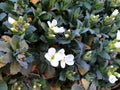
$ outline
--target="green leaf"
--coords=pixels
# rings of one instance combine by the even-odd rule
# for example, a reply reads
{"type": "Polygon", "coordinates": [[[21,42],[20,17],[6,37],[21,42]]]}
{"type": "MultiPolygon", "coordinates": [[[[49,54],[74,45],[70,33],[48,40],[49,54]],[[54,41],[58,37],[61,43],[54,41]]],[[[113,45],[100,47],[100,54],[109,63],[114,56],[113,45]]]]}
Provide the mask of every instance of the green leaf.
{"type": "Polygon", "coordinates": [[[1,41],[0,42],[0,51],[5,52],[10,52],[10,49],[7,47],[9,47],[7,42],[1,41]]]}
{"type": "Polygon", "coordinates": [[[64,75],[67,74],[63,71],[60,73],[59,80],[64,81],[66,80],[66,76],[64,75]]]}
{"type": "Polygon", "coordinates": [[[92,82],[91,86],[90,84],[90,89],[88,90],[97,90],[96,87],[96,86],[95,82],[92,82]]]}
{"type": "Polygon", "coordinates": [[[88,64],[84,61],[81,60],[77,62],[78,69],[81,75],[85,75],[90,69],[90,65],[88,64]]]}
{"type": "Polygon", "coordinates": [[[73,85],[71,90],[85,90],[79,85],[81,84],[75,84],[73,85]]]}
{"type": "Polygon", "coordinates": [[[1,13],[0,16],[0,21],[1,21],[8,15],[5,13],[1,13]]]}
{"type": "Polygon", "coordinates": [[[11,12],[9,11],[13,10],[13,6],[11,4],[5,3],[0,3],[0,9],[1,9],[6,12],[11,12]]]}
{"type": "Polygon", "coordinates": [[[11,42],[9,42],[13,50],[16,50],[19,46],[18,41],[19,43],[20,39],[19,36],[14,35],[10,41],[11,42]]]}
{"type": "Polygon", "coordinates": [[[21,71],[21,67],[19,63],[15,61],[12,63],[11,62],[10,69],[10,73],[14,75],[21,71]]]}
{"type": "Polygon", "coordinates": [[[24,51],[28,50],[29,47],[25,40],[23,40],[19,42],[19,45],[21,50],[26,50],[24,51]]]}
{"type": "Polygon", "coordinates": [[[0,80],[0,90],[8,90],[8,88],[6,82],[2,80],[0,80]]]}
{"type": "Polygon", "coordinates": [[[33,33],[36,29],[35,27],[30,25],[26,30],[25,33],[28,34],[29,34],[33,33]]]}
{"type": "Polygon", "coordinates": [[[100,56],[105,59],[106,59],[110,60],[110,56],[107,52],[103,51],[104,52],[100,52],[99,55],[100,56]]]}

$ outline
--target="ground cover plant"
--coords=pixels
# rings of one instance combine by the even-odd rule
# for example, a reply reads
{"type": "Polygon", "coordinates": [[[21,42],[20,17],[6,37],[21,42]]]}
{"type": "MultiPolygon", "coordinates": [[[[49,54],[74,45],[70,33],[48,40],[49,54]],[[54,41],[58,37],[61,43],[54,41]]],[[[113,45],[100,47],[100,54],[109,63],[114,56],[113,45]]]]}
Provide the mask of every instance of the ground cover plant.
{"type": "Polygon", "coordinates": [[[120,86],[120,12],[120,0],[1,0],[0,3],[0,90],[119,90],[120,86]]]}

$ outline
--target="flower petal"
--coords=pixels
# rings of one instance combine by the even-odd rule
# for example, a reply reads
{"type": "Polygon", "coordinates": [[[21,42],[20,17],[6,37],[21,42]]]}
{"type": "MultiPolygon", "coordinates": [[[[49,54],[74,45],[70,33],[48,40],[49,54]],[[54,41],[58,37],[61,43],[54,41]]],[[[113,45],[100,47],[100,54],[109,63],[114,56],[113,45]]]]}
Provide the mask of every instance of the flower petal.
{"type": "Polygon", "coordinates": [[[60,49],[55,55],[55,59],[59,61],[63,60],[65,56],[65,52],[64,54],[65,50],[64,49],[60,49]]]}
{"type": "Polygon", "coordinates": [[[48,61],[51,61],[51,54],[50,56],[48,52],[47,54],[46,52],[45,57],[48,61]]]}
{"type": "Polygon", "coordinates": [[[52,25],[50,21],[47,21],[48,26],[51,27],[52,25]]]}
{"type": "Polygon", "coordinates": [[[118,30],[117,33],[117,40],[120,40],[120,30],[118,30]]]}
{"type": "Polygon", "coordinates": [[[70,54],[65,57],[65,61],[67,65],[73,65],[74,63],[74,56],[71,54],[70,54]]]}
{"type": "Polygon", "coordinates": [[[52,25],[55,26],[57,25],[57,20],[53,19],[52,21],[52,25]]]}
{"type": "Polygon", "coordinates": [[[113,45],[117,48],[120,48],[120,42],[117,42],[113,45]]]}
{"type": "Polygon", "coordinates": [[[59,62],[55,60],[53,60],[50,62],[52,66],[57,67],[59,64],[59,62]]]}
{"type": "Polygon", "coordinates": [[[113,16],[117,16],[119,12],[117,9],[115,9],[112,14],[113,16]]]}
{"type": "Polygon", "coordinates": [[[59,33],[59,26],[58,28],[57,26],[53,28],[54,33],[59,33]]]}
{"type": "Polygon", "coordinates": [[[109,77],[109,81],[110,83],[114,83],[118,80],[114,75],[110,75],[109,77]]]}
{"type": "Polygon", "coordinates": [[[56,49],[52,47],[48,49],[48,53],[51,55],[54,55],[56,53],[56,49]]]}
{"type": "Polygon", "coordinates": [[[10,17],[8,17],[8,22],[11,24],[13,24],[15,21],[16,20],[10,17]]]}
{"type": "Polygon", "coordinates": [[[65,29],[62,27],[59,28],[59,33],[61,33],[65,32],[65,29]]]}
{"type": "Polygon", "coordinates": [[[60,63],[61,67],[64,68],[65,68],[65,61],[63,59],[60,63]]]}

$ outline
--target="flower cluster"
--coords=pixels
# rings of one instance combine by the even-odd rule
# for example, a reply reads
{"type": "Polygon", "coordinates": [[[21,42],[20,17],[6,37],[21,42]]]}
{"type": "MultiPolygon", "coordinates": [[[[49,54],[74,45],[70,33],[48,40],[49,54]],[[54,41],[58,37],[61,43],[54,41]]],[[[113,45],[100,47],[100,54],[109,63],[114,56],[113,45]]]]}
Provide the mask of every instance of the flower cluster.
{"type": "Polygon", "coordinates": [[[64,27],[58,27],[57,24],[57,20],[53,19],[52,22],[48,21],[47,23],[49,27],[49,36],[54,37],[55,37],[55,34],[61,33],[65,32],[65,31],[64,27]]]}
{"type": "Polygon", "coordinates": [[[120,79],[120,75],[116,70],[119,68],[117,67],[112,65],[107,68],[108,72],[109,79],[108,79],[111,84],[112,82],[112,84],[116,82],[118,79],[119,77],[120,79]],[[117,79],[117,77],[118,77],[118,78],[117,79]]]}
{"type": "Polygon", "coordinates": [[[12,32],[20,34],[23,34],[28,27],[29,27],[29,23],[27,23],[24,21],[22,16],[20,16],[17,22],[15,19],[14,19],[10,17],[8,17],[8,22],[13,26],[10,28],[12,32]]]}
{"type": "Polygon", "coordinates": [[[111,21],[115,20],[115,18],[119,13],[120,12],[116,9],[115,9],[110,16],[106,16],[104,20],[105,24],[108,23],[113,22],[111,21]]]}
{"type": "Polygon", "coordinates": [[[65,69],[66,64],[69,65],[73,65],[74,63],[74,56],[71,54],[65,55],[65,50],[64,49],[60,49],[60,50],[56,52],[56,49],[52,47],[50,48],[49,48],[47,53],[45,54],[45,58],[50,62],[52,66],[57,67],[58,67],[60,61],[60,64],[63,69],[64,67],[65,69]]]}
{"type": "Polygon", "coordinates": [[[91,21],[96,23],[98,21],[99,17],[99,15],[95,15],[91,14],[90,19],[91,21]]]}

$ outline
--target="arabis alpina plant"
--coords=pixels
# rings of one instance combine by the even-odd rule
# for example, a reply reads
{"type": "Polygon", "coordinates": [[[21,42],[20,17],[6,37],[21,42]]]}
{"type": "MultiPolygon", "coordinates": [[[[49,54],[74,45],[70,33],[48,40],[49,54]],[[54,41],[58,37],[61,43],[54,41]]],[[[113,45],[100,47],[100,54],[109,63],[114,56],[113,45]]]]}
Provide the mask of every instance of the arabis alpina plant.
{"type": "Polygon", "coordinates": [[[114,83],[118,80],[114,75],[110,75],[109,78],[109,82],[113,84],[114,83]]]}
{"type": "Polygon", "coordinates": [[[10,17],[8,17],[8,22],[13,26],[10,28],[12,32],[20,34],[23,34],[28,27],[29,27],[29,23],[27,23],[24,21],[22,16],[20,16],[17,22],[15,19],[14,19],[10,17]]]}

